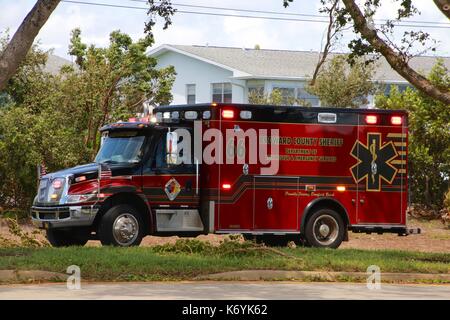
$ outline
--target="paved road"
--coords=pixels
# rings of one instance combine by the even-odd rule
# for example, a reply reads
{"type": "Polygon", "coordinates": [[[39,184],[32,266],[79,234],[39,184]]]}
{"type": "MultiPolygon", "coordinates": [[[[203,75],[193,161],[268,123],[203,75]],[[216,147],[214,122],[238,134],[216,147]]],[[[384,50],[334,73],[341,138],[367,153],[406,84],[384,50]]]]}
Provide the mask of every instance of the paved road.
{"type": "Polygon", "coordinates": [[[331,283],[270,282],[206,282],[176,282],[128,283],[81,283],[81,290],[68,290],[65,284],[18,285],[0,286],[0,299],[131,299],[254,299],[446,299],[450,299],[450,285],[396,285],[382,284],[381,290],[368,290],[365,284],[331,283]]]}

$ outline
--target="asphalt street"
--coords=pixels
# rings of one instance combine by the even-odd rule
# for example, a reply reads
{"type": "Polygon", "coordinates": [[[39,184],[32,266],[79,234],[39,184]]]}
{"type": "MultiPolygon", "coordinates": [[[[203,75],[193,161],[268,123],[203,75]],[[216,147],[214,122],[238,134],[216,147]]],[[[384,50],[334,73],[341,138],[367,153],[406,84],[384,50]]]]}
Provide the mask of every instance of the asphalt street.
{"type": "Polygon", "coordinates": [[[199,281],[195,282],[108,283],[81,283],[81,289],[69,290],[65,284],[13,285],[0,285],[0,299],[89,299],[149,299],[153,300],[162,299],[229,299],[233,300],[250,299],[342,299],[450,299],[450,285],[413,285],[381,284],[381,288],[369,290],[365,284],[337,283],[312,283],[290,282],[228,282],[199,281]]]}

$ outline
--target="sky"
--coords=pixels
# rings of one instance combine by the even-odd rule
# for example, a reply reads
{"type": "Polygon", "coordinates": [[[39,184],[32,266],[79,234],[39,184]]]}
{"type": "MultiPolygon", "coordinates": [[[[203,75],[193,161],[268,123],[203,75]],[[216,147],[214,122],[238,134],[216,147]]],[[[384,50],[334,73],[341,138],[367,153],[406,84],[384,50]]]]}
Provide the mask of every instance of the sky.
{"type": "MultiPolygon", "coordinates": [[[[320,50],[323,37],[327,24],[315,22],[287,21],[189,14],[179,12],[175,14],[172,25],[166,30],[162,30],[162,26],[159,22],[155,29],[155,47],[162,44],[175,44],[243,47],[252,48],[258,43],[262,49],[301,50],[320,50]]],[[[135,40],[143,37],[144,24],[147,19],[146,10],[120,8],[86,5],[67,2],[61,2],[37,36],[43,49],[53,49],[55,54],[71,60],[67,52],[71,30],[77,27],[81,28],[83,42],[105,47],[108,43],[109,33],[114,30],[120,30],[130,35],[135,40]]],[[[231,0],[173,0],[173,3],[239,9],[244,9],[301,14],[319,14],[320,0],[295,0],[286,10],[282,5],[282,0],[249,0],[245,1],[231,0]]],[[[7,29],[13,34],[34,4],[36,0],[0,0],[0,31],[7,29]]],[[[435,53],[426,53],[430,55],[450,56],[450,24],[446,24],[447,28],[399,28],[396,37],[409,30],[422,30],[427,32],[436,40],[440,42],[435,53]]],[[[435,6],[431,0],[417,0],[413,2],[422,13],[410,20],[446,23],[450,22],[435,6]]],[[[139,7],[146,7],[145,3],[134,0],[74,0],[80,1],[139,7]]],[[[385,19],[394,16],[396,5],[394,0],[382,0],[383,4],[376,17],[385,19]]],[[[345,53],[347,41],[353,37],[352,30],[347,30],[340,44],[334,50],[345,53]]],[[[178,6],[178,10],[191,11],[225,12],[215,10],[178,6]]],[[[319,19],[310,17],[272,15],[259,13],[265,16],[301,19],[319,19]]],[[[225,13],[250,15],[250,13],[231,11],[225,13]]]]}

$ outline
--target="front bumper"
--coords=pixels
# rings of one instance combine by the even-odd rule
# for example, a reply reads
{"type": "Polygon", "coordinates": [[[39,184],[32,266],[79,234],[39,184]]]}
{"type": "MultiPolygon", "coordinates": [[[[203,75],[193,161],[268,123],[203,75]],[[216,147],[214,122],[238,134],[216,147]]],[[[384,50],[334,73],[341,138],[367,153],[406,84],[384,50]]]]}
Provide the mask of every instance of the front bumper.
{"type": "Polygon", "coordinates": [[[33,206],[31,209],[31,216],[33,224],[37,227],[42,229],[53,228],[78,227],[81,226],[91,226],[93,223],[99,208],[96,206],[90,205],[92,206],[65,206],[45,207],[33,206]]]}

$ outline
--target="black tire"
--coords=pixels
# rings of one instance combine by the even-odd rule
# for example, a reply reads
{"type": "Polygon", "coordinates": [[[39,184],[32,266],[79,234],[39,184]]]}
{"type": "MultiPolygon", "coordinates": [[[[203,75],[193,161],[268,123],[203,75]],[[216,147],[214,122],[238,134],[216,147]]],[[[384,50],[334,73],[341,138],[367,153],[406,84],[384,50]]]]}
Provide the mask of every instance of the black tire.
{"type": "Polygon", "coordinates": [[[111,208],[105,213],[101,219],[98,230],[98,235],[102,245],[108,245],[125,247],[134,246],[138,246],[141,242],[144,235],[144,223],[142,217],[134,207],[124,204],[118,205],[111,208]]]}
{"type": "Polygon", "coordinates": [[[344,239],[346,226],[340,214],[331,209],[325,208],[321,208],[311,214],[306,223],[305,232],[305,238],[308,246],[323,248],[338,248],[344,239]],[[326,225],[323,228],[322,225],[326,225]]]}
{"type": "Polygon", "coordinates": [[[46,230],[46,236],[48,240],[53,247],[81,246],[83,246],[88,242],[89,238],[89,233],[83,230],[73,229],[57,229],[51,228],[46,230]]]}

